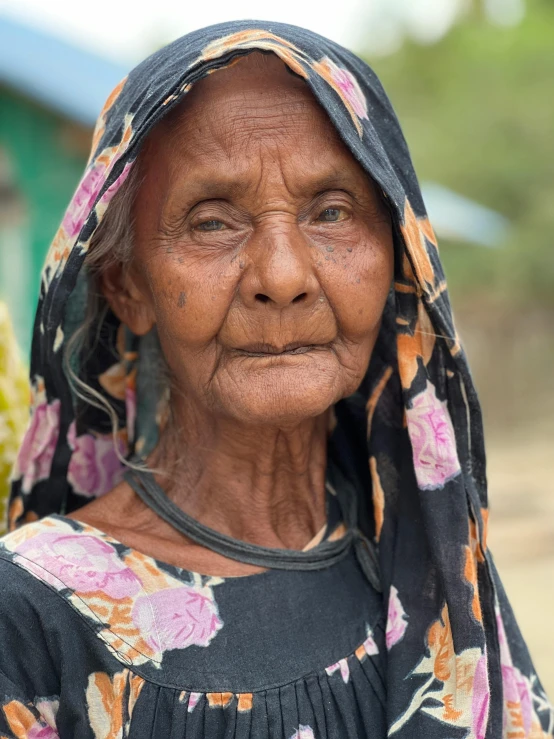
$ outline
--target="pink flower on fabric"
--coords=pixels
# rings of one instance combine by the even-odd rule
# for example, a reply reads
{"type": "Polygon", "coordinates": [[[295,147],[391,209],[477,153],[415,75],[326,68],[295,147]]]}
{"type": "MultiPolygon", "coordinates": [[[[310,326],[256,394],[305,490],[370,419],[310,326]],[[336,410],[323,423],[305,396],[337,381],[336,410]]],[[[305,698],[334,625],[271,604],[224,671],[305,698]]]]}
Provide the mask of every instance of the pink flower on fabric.
{"type": "Polygon", "coordinates": [[[329,58],[325,58],[319,63],[325,70],[327,74],[334,83],[344,98],[350,105],[359,118],[364,119],[368,119],[367,108],[367,103],[359,84],[353,74],[348,70],[340,67],[329,58]]]}
{"type": "Polygon", "coordinates": [[[477,664],[474,675],[472,697],[472,720],[473,736],[477,739],[485,739],[488,717],[488,711],[490,695],[487,673],[487,661],[486,654],[483,654],[477,664]]]}
{"type": "Polygon", "coordinates": [[[423,490],[433,490],[442,488],[446,482],[459,474],[461,470],[457,454],[454,430],[447,408],[446,402],[441,402],[437,397],[435,388],[428,380],[426,389],[415,397],[412,402],[412,407],[407,409],[407,424],[412,447],[415,473],[419,488],[423,490]]]}
{"type": "Polygon", "coordinates": [[[386,631],[386,644],[388,651],[403,638],[407,627],[407,615],[402,605],[398,595],[398,590],[392,585],[390,591],[386,631]]]}
{"type": "Polygon", "coordinates": [[[59,739],[59,735],[57,731],[53,728],[41,722],[38,721],[29,727],[25,736],[28,739],[59,739]]]}
{"type": "Polygon", "coordinates": [[[62,225],[69,238],[72,239],[78,235],[104,183],[106,174],[106,164],[102,163],[95,163],[86,171],[75,193],[62,221],[62,225]]]}
{"type": "Polygon", "coordinates": [[[533,717],[532,692],[529,680],[514,666],[502,666],[502,675],[504,699],[505,703],[520,703],[523,723],[523,727],[526,737],[531,729],[533,717]]]}
{"type": "Polygon", "coordinates": [[[56,399],[50,405],[46,402],[39,403],[35,408],[29,427],[26,432],[18,454],[17,466],[22,478],[22,489],[25,493],[30,491],[34,484],[40,480],[46,479],[50,476],[51,466],[59,434],[60,416],[60,400],[56,399]]]}
{"type": "Polygon", "coordinates": [[[329,676],[333,674],[337,671],[340,671],[341,676],[345,685],[349,680],[350,672],[348,662],[346,658],[340,660],[336,663],[324,669],[329,676]]]}
{"type": "Polygon", "coordinates": [[[315,736],[313,730],[310,726],[306,725],[300,725],[298,729],[289,739],[315,739],[315,736]]]}
{"type": "MultiPolygon", "coordinates": [[[[532,692],[530,681],[513,664],[505,632],[503,621],[498,609],[496,613],[500,651],[504,705],[505,714],[507,703],[520,703],[524,731],[526,737],[531,728],[533,717],[532,692]]],[[[508,724],[508,717],[504,714],[504,724],[508,724]]]]}
{"type": "MultiPolygon", "coordinates": [[[[116,453],[112,435],[106,436],[98,436],[87,434],[76,436],[75,422],[71,423],[67,438],[72,454],[69,464],[67,478],[75,492],[90,497],[99,497],[112,489],[121,481],[124,469],[122,464],[116,453]]],[[[123,442],[119,440],[119,449],[121,455],[126,451],[123,442]]]]}
{"type": "Polygon", "coordinates": [[[99,203],[106,207],[125,181],[133,165],[133,162],[129,162],[124,167],[121,173],[107,189],[99,200],[99,203]]]}
{"type": "Polygon", "coordinates": [[[210,588],[191,585],[184,585],[176,588],[168,588],[137,599],[132,612],[132,620],[150,647],[157,652],[173,649],[183,649],[193,645],[207,647],[223,625],[218,615],[218,609],[210,588]]]}
{"type": "Polygon", "coordinates": [[[202,693],[196,692],[191,692],[189,697],[187,709],[188,712],[192,712],[196,706],[202,695],[202,693]]]}
{"type": "Polygon", "coordinates": [[[122,562],[113,546],[96,537],[82,534],[65,534],[45,532],[29,539],[17,547],[15,561],[43,581],[60,590],[67,588],[83,594],[101,591],[111,598],[119,600],[137,594],[141,589],[141,583],[133,572],[122,562]]]}

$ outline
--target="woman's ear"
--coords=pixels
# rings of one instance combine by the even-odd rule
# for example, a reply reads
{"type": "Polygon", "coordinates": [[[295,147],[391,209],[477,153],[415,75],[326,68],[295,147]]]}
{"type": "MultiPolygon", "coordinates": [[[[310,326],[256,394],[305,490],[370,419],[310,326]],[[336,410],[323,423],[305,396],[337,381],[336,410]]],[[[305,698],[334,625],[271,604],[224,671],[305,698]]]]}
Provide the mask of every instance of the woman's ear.
{"type": "Polygon", "coordinates": [[[138,286],[129,268],[119,262],[107,268],[100,276],[100,288],[105,298],[115,315],[136,335],[144,335],[149,332],[155,323],[155,317],[149,302],[138,286]]]}

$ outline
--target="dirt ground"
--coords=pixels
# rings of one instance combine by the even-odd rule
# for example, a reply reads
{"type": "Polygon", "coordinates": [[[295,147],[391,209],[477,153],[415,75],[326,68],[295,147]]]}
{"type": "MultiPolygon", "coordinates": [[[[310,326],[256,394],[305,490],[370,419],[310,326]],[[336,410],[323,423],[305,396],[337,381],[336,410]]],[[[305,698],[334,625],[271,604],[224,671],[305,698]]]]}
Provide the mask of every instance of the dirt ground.
{"type": "Polygon", "coordinates": [[[554,428],[538,430],[534,428],[525,434],[520,430],[518,438],[500,439],[495,435],[488,445],[488,467],[490,506],[490,547],[535,664],[536,670],[550,699],[554,698],[554,454],[552,443],[554,428]]]}

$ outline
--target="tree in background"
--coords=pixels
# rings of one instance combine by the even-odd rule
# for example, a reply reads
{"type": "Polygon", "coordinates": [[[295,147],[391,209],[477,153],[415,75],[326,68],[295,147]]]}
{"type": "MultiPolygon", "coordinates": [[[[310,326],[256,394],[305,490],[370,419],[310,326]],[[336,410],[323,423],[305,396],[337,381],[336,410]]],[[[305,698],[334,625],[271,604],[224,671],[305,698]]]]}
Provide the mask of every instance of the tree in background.
{"type": "Polygon", "coordinates": [[[447,34],[434,44],[422,45],[409,40],[393,55],[374,58],[366,54],[383,81],[403,124],[418,173],[422,179],[437,181],[504,214],[513,224],[509,238],[502,248],[490,250],[452,243],[443,243],[441,249],[454,298],[459,303],[482,292],[515,305],[540,305],[548,309],[554,308],[554,260],[551,241],[554,229],[554,4],[549,0],[530,0],[519,23],[510,26],[491,23],[491,8],[501,0],[472,0],[447,34]]]}

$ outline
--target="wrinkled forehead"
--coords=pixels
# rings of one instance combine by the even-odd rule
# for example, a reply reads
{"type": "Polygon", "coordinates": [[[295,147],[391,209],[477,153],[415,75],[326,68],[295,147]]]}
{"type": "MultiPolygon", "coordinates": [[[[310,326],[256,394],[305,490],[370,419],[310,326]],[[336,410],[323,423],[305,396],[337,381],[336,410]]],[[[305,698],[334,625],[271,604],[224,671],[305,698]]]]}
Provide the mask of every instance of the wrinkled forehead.
{"type": "Polygon", "coordinates": [[[259,87],[261,96],[272,88],[277,88],[283,96],[299,91],[311,94],[304,78],[295,73],[290,67],[273,52],[251,51],[250,53],[237,57],[224,67],[212,69],[207,75],[195,82],[190,93],[209,96],[232,90],[239,95],[242,89],[254,86],[259,87]]]}
{"type": "Polygon", "coordinates": [[[275,54],[254,52],[206,76],[194,84],[182,101],[157,123],[149,134],[139,155],[141,179],[139,200],[155,198],[161,207],[176,198],[181,199],[194,191],[200,199],[223,197],[223,192],[244,195],[253,188],[259,190],[262,182],[275,185],[264,192],[266,198],[275,196],[284,184],[299,195],[316,186],[316,190],[339,189],[337,182],[344,188],[357,182],[360,189],[373,188],[373,180],[356,160],[341,138],[327,113],[304,80],[292,71],[275,54]]]}
{"type": "Polygon", "coordinates": [[[291,70],[279,57],[272,53],[253,52],[236,59],[226,67],[215,70],[195,83],[181,102],[167,113],[154,127],[143,146],[143,150],[149,149],[153,154],[162,147],[176,154],[184,147],[196,153],[196,147],[201,146],[204,154],[210,155],[210,147],[243,142],[246,148],[260,135],[271,134],[277,144],[283,135],[300,128],[312,130],[321,141],[341,143],[339,134],[323,107],[319,104],[305,80],[291,70]]]}

